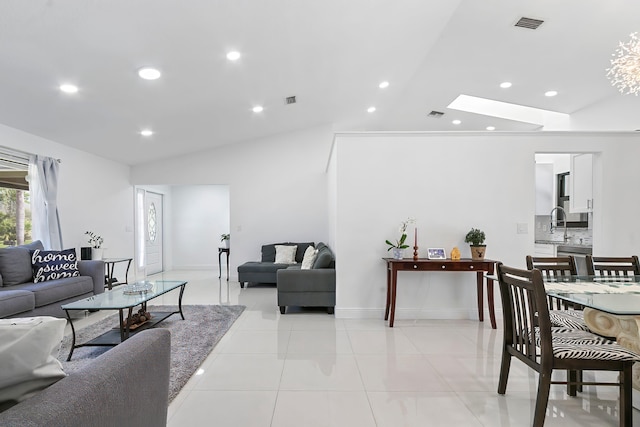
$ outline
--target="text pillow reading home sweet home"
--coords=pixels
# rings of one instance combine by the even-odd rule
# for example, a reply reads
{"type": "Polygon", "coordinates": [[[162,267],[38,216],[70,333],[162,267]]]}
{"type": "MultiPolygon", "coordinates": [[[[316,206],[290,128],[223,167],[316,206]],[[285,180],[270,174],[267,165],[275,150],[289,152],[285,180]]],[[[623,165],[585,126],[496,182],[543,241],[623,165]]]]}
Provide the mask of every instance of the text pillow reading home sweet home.
{"type": "Polygon", "coordinates": [[[31,255],[34,283],[57,279],[73,277],[79,276],[78,263],[74,248],[60,251],[47,251],[37,250],[31,251],[31,255]]]}

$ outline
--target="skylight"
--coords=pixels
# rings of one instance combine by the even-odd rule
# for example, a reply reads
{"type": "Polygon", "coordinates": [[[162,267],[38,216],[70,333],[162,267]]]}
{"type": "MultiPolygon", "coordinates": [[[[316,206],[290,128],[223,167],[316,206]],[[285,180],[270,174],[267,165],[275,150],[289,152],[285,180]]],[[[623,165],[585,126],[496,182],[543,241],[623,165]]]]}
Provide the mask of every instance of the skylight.
{"type": "Polygon", "coordinates": [[[448,108],[478,114],[522,122],[536,124],[542,126],[552,123],[557,127],[557,124],[568,123],[569,115],[567,114],[515,104],[461,94],[453,102],[448,105],[448,108]]]}

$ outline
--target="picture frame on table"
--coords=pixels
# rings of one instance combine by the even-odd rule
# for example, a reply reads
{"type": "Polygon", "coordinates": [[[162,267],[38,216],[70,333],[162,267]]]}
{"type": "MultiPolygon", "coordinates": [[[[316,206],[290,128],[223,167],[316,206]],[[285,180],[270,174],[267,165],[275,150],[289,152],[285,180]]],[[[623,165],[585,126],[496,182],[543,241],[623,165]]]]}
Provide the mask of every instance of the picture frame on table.
{"type": "Polygon", "coordinates": [[[427,251],[427,258],[430,259],[446,259],[446,253],[444,248],[428,248],[427,251]]]}

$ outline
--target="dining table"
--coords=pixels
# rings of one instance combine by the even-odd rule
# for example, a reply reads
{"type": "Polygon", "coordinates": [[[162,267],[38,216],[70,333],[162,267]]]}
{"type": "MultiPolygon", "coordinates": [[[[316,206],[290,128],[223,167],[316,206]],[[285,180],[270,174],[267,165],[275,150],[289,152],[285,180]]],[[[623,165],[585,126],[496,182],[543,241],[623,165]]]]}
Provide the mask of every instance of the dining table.
{"type": "MultiPolygon", "coordinates": [[[[577,304],[584,307],[584,321],[588,328],[593,332],[600,335],[613,338],[621,345],[640,354],[640,276],[560,276],[544,278],[545,292],[550,296],[568,303],[577,304]]],[[[634,364],[633,383],[635,389],[640,390],[640,363],[634,364]]]]}

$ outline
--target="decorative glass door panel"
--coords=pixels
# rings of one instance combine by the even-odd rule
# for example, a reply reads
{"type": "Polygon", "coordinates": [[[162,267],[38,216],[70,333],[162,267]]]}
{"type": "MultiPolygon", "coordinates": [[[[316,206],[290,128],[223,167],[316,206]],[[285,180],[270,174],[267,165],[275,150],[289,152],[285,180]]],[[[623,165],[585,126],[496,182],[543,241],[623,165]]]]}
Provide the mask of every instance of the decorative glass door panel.
{"type": "Polygon", "coordinates": [[[158,273],[163,271],[163,224],[162,220],[163,204],[163,195],[147,191],[145,199],[145,228],[146,240],[145,244],[146,272],[148,275],[158,273]]]}

